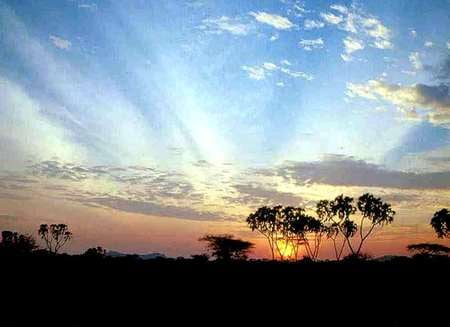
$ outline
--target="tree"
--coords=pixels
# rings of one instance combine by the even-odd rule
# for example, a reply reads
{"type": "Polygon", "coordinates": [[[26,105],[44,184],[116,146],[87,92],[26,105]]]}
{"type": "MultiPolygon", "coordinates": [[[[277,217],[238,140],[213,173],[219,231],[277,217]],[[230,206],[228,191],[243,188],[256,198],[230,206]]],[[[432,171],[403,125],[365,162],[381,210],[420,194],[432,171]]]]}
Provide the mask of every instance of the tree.
{"type": "Polygon", "coordinates": [[[320,220],[306,214],[303,208],[286,207],[284,210],[284,225],[286,226],[284,229],[284,234],[287,242],[291,242],[294,249],[295,259],[298,259],[298,250],[299,246],[303,245],[309,258],[316,260],[318,256],[323,234],[326,232],[324,226],[320,220]]]}
{"type": "Polygon", "coordinates": [[[30,253],[37,248],[36,242],[32,236],[28,235],[18,234],[17,232],[7,231],[2,231],[2,239],[0,243],[0,249],[3,253],[16,254],[23,254],[30,253]]]}
{"type": "Polygon", "coordinates": [[[57,254],[62,247],[72,238],[72,234],[69,230],[67,225],[63,224],[52,224],[49,226],[46,224],[41,224],[38,232],[40,236],[44,241],[46,245],[47,250],[53,253],[57,254]]]}
{"type": "Polygon", "coordinates": [[[431,221],[431,225],[435,231],[439,239],[440,238],[450,238],[450,211],[447,209],[440,209],[442,210],[436,212],[432,218],[431,221]]]}
{"type": "Polygon", "coordinates": [[[427,243],[419,243],[417,244],[411,244],[407,246],[408,251],[419,254],[420,255],[430,256],[435,255],[448,255],[450,252],[450,248],[439,244],[427,243]]]}
{"type": "Polygon", "coordinates": [[[389,224],[393,222],[395,214],[395,211],[393,211],[390,204],[383,202],[380,198],[374,197],[372,194],[366,193],[359,197],[357,205],[358,209],[361,214],[361,217],[359,229],[360,239],[358,247],[354,254],[358,257],[361,252],[362,248],[364,242],[374,230],[375,227],[382,227],[389,224]],[[370,225],[368,227],[366,232],[364,232],[364,221],[368,221],[370,225]]]}
{"type": "Polygon", "coordinates": [[[337,260],[340,260],[342,256],[345,245],[347,245],[350,254],[359,257],[361,253],[364,243],[367,239],[374,231],[376,227],[380,227],[392,223],[395,213],[392,209],[390,204],[383,202],[381,199],[367,193],[359,197],[356,207],[353,203],[354,199],[348,196],[340,195],[331,201],[325,200],[319,201],[316,207],[316,212],[320,220],[329,223],[324,227],[327,237],[332,239],[337,260]],[[351,219],[359,211],[360,217],[359,225],[351,219]],[[352,240],[357,233],[359,234],[359,241],[356,247],[353,245],[352,240]]]}
{"type": "Polygon", "coordinates": [[[267,239],[271,253],[272,259],[273,261],[275,258],[276,250],[279,250],[278,245],[278,241],[283,237],[279,235],[282,224],[283,208],[282,206],[269,207],[265,206],[260,208],[255,212],[249,215],[246,221],[252,231],[257,231],[263,235],[267,239]]]}
{"type": "Polygon", "coordinates": [[[91,248],[90,248],[85,251],[83,255],[83,256],[95,258],[104,258],[106,255],[106,250],[100,246],[95,247],[91,248]]]}
{"type": "Polygon", "coordinates": [[[246,260],[248,254],[254,246],[254,244],[250,242],[239,239],[235,239],[233,235],[206,235],[198,240],[207,242],[207,247],[211,252],[212,256],[216,257],[217,260],[229,261],[230,260],[246,260]]]}

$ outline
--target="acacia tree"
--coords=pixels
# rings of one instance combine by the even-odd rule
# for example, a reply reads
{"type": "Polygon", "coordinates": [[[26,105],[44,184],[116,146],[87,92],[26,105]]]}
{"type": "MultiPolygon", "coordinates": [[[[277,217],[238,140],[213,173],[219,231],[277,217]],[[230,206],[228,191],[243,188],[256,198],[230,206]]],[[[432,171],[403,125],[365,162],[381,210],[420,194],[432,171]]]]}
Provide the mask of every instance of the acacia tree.
{"type": "Polygon", "coordinates": [[[327,238],[332,240],[334,250],[336,258],[339,261],[342,255],[346,242],[344,237],[340,232],[340,226],[339,222],[334,220],[334,216],[332,208],[332,201],[326,200],[320,200],[316,206],[316,213],[319,218],[319,220],[325,223],[324,228],[327,238]]]}
{"type": "Polygon", "coordinates": [[[249,215],[246,221],[252,231],[257,231],[263,235],[267,239],[271,253],[272,260],[275,260],[276,251],[279,250],[278,241],[282,238],[281,234],[281,230],[283,213],[282,211],[283,207],[281,206],[269,207],[265,206],[260,208],[255,212],[249,215]]]}
{"type": "Polygon", "coordinates": [[[306,214],[304,209],[299,207],[298,208],[286,207],[285,223],[288,234],[288,240],[291,242],[294,249],[295,259],[298,259],[298,250],[299,246],[303,245],[309,258],[316,260],[318,256],[322,239],[322,237],[326,231],[324,226],[320,220],[306,214]]]}
{"type": "Polygon", "coordinates": [[[49,226],[46,224],[41,224],[38,232],[40,236],[44,241],[46,245],[47,250],[53,253],[57,254],[59,251],[67,242],[71,240],[73,234],[69,230],[67,224],[52,224],[49,226]]]}
{"type": "Polygon", "coordinates": [[[435,212],[430,222],[438,237],[439,238],[450,238],[450,212],[449,210],[444,208],[439,211],[435,212]]]}
{"type": "Polygon", "coordinates": [[[230,235],[206,235],[198,240],[207,242],[207,247],[211,252],[214,257],[218,260],[228,261],[231,260],[243,260],[247,259],[248,254],[254,246],[254,244],[250,242],[234,238],[234,236],[230,235]]]}
{"type": "Polygon", "coordinates": [[[407,246],[408,251],[424,256],[439,255],[448,255],[450,252],[450,248],[442,245],[441,244],[425,243],[421,243],[417,244],[411,244],[407,246]]]}
{"type": "Polygon", "coordinates": [[[354,199],[348,196],[340,195],[331,201],[325,200],[319,201],[316,208],[316,212],[320,219],[329,223],[325,227],[328,238],[332,239],[337,261],[341,258],[346,244],[349,252],[353,255],[358,257],[361,253],[362,248],[364,243],[367,239],[374,231],[376,227],[380,227],[392,223],[395,213],[392,209],[390,204],[386,203],[370,194],[366,193],[359,197],[356,207],[353,203],[354,199]],[[359,210],[360,215],[360,220],[358,224],[350,218],[359,210]],[[356,247],[353,246],[352,240],[359,230],[359,240],[356,247]]]}
{"type": "Polygon", "coordinates": [[[389,224],[393,222],[395,214],[395,210],[392,210],[391,205],[382,201],[381,199],[376,197],[368,193],[366,193],[359,197],[357,205],[358,209],[361,214],[361,218],[359,228],[360,241],[356,251],[354,254],[358,256],[361,252],[362,247],[364,242],[374,230],[377,227],[382,227],[389,224]],[[366,220],[369,224],[368,228],[364,232],[364,223],[366,220]]]}

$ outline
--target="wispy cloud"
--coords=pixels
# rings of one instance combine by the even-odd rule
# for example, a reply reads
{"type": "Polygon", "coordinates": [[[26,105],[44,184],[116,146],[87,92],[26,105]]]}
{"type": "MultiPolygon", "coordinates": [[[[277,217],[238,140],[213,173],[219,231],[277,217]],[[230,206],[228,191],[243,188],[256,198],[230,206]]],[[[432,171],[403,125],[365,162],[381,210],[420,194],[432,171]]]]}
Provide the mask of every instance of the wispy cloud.
{"type": "Polygon", "coordinates": [[[258,22],[269,25],[277,29],[282,30],[288,30],[294,27],[295,25],[288,18],[278,15],[265,12],[251,12],[250,15],[254,17],[258,22]]]}
{"type": "Polygon", "coordinates": [[[307,19],[304,22],[304,26],[305,30],[319,29],[324,27],[325,25],[322,21],[307,19]]]}
{"type": "Polygon", "coordinates": [[[351,61],[352,59],[352,53],[364,49],[364,44],[361,40],[348,36],[343,40],[344,48],[344,52],[345,53],[341,54],[341,58],[345,61],[351,61]]]}
{"type": "Polygon", "coordinates": [[[263,67],[253,66],[247,66],[245,65],[240,67],[248,73],[249,78],[256,80],[261,80],[265,78],[266,77],[265,70],[263,67]]]}
{"type": "Polygon", "coordinates": [[[371,47],[382,49],[390,49],[393,47],[391,39],[392,39],[392,35],[391,30],[387,27],[376,17],[367,14],[358,9],[354,6],[348,7],[341,5],[331,5],[330,9],[335,12],[322,12],[320,15],[325,22],[349,33],[344,40],[344,52],[340,57],[345,61],[349,61],[353,58],[349,55],[353,52],[363,49],[363,44],[366,43],[371,47]]]}
{"type": "Polygon", "coordinates": [[[78,8],[92,11],[96,11],[98,8],[97,4],[95,3],[82,3],[78,5],[78,8]]]}
{"type": "Polygon", "coordinates": [[[72,45],[70,41],[59,37],[58,36],[50,35],[49,38],[52,42],[54,46],[60,49],[67,50],[69,50],[71,46],[72,45]]]}
{"type": "Polygon", "coordinates": [[[222,34],[224,31],[231,34],[240,36],[247,35],[252,29],[250,24],[243,23],[240,18],[233,18],[226,16],[222,16],[217,18],[209,18],[202,20],[202,24],[198,27],[203,30],[204,30],[208,33],[215,34],[222,34]]]}
{"type": "Polygon", "coordinates": [[[309,39],[303,39],[299,42],[299,46],[303,48],[303,49],[307,51],[311,51],[314,49],[320,49],[324,47],[324,42],[321,37],[316,39],[312,39],[308,40],[309,39]]]}
{"type": "Polygon", "coordinates": [[[423,69],[423,65],[422,63],[420,54],[418,52],[414,52],[410,54],[409,57],[408,57],[411,64],[416,71],[418,71],[423,69]]]}

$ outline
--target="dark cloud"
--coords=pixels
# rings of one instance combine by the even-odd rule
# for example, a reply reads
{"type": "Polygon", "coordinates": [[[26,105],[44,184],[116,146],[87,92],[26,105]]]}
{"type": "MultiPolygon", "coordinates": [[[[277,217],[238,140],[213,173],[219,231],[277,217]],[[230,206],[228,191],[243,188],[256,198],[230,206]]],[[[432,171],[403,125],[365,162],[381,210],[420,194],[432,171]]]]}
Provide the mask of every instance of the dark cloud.
{"type": "Polygon", "coordinates": [[[312,162],[289,162],[277,169],[277,174],[300,184],[304,185],[312,183],[340,186],[379,187],[389,188],[412,189],[450,189],[450,171],[430,173],[418,173],[389,170],[382,166],[355,159],[351,157],[336,157],[328,156],[325,160],[312,162]]]}
{"type": "Polygon", "coordinates": [[[213,220],[218,220],[222,218],[227,218],[223,213],[219,212],[200,211],[189,207],[174,206],[142,201],[126,199],[114,196],[107,196],[105,197],[79,198],[77,201],[87,205],[106,207],[125,212],[134,213],[164,217],[177,218],[181,219],[206,221],[213,220]]]}
{"type": "Polygon", "coordinates": [[[232,187],[237,191],[238,195],[234,197],[228,196],[223,199],[230,203],[244,205],[248,206],[252,208],[257,207],[264,205],[279,205],[277,204],[297,206],[304,203],[304,199],[292,193],[288,192],[281,192],[274,189],[270,189],[266,186],[254,184],[237,184],[232,187]]]}

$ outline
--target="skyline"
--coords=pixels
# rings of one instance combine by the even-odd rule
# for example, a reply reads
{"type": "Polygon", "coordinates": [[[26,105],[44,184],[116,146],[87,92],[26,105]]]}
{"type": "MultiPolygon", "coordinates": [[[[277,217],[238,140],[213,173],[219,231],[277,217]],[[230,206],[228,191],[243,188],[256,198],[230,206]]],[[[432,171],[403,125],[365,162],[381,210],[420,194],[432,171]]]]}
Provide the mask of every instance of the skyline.
{"type": "Polygon", "coordinates": [[[376,1],[173,1],[167,2],[70,1],[0,2],[0,228],[35,233],[40,223],[65,222],[73,229],[75,237],[68,250],[74,252],[97,245],[113,250],[143,253],[160,252],[174,256],[201,252],[199,237],[208,232],[230,233],[256,242],[255,256],[267,256],[264,241],[246,228],[245,217],[262,205],[301,205],[311,211],[318,200],[331,199],[342,193],[355,197],[370,191],[391,204],[397,213],[394,223],[372,238],[366,250],[375,254],[406,253],[406,245],[418,241],[437,241],[428,223],[435,211],[450,206],[450,28],[450,1],[398,1],[381,5],[376,1]]]}

